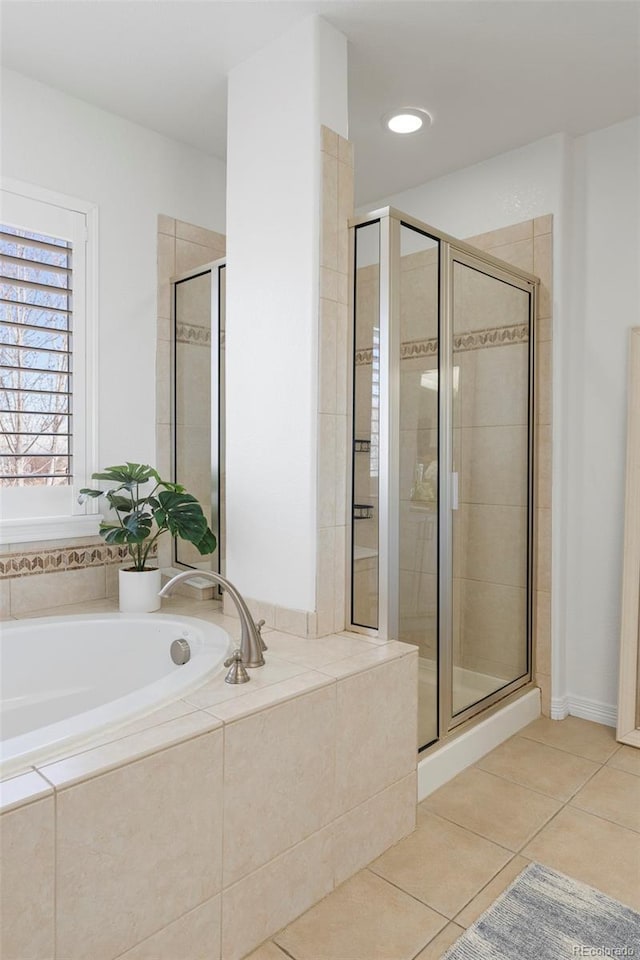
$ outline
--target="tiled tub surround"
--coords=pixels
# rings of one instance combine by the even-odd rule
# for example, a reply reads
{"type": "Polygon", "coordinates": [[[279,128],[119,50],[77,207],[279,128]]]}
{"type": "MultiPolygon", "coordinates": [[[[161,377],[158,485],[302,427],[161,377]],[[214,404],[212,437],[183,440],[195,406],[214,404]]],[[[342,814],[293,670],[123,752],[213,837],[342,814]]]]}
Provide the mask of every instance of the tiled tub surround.
{"type": "Polygon", "coordinates": [[[45,606],[51,608],[81,601],[103,600],[117,595],[118,569],[128,561],[128,553],[125,547],[108,545],[98,537],[71,540],[9,545],[0,556],[0,617],[20,616],[45,606]]]}
{"type": "MultiPolygon", "coordinates": [[[[2,897],[2,959],[113,960],[202,960],[238,960],[415,828],[417,649],[401,643],[378,643],[348,634],[309,640],[269,630],[267,665],[252,672],[252,683],[232,688],[220,677],[151,716],[119,729],[76,755],[62,757],[2,784],[2,897]]],[[[237,638],[239,623],[218,613],[214,602],[165,601],[164,609],[218,622],[237,638]]],[[[69,606],[64,614],[114,608],[113,601],[69,606]]]]}

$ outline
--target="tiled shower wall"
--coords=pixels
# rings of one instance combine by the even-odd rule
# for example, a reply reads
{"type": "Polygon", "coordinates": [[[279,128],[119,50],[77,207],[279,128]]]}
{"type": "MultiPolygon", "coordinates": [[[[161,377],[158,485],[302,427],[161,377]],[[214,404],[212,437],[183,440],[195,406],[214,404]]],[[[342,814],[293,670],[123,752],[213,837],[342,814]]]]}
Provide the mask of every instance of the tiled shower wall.
{"type": "MultiPolygon", "coordinates": [[[[524,611],[525,567],[494,564],[498,543],[523,542],[526,496],[521,466],[526,453],[526,397],[522,392],[522,377],[508,375],[526,363],[526,344],[519,326],[501,328],[489,322],[497,307],[489,290],[485,316],[473,317],[473,329],[456,337],[454,363],[460,367],[460,384],[473,387],[470,394],[461,389],[459,410],[454,411],[454,457],[463,457],[462,475],[491,478],[491,457],[502,464],[500,484],[463,484],[454,535],[456,603],[453,619],[455,664],[497,676],[513,677],[521,645],[495,641],[516,632],[524,611]],[[490,398],[494,391],[501,403],[488,403],[482,417],[469,416],[468,406],[477,396],[490,398]],[[491,414],[491,408],[508,412],[506,419],[491,414]],[[513,420],[515,410],[525,410],[522,420],[513,420]]],[[[436,651],[437,547],[435,504],[429,501],[428,483],[416,484],[416,466],[436,462],[438,412],[435,392],[419,388],[421,374],[437,369],[437,287],[435,251],[426,251],[402,257],[400,293],[402,340],[401,381],[401,550],[400,601],[402,638],[419,644],[422,658],[433,659],[436,651]]],[[[552,218],[547,216],[471,238],[469,243],[541,278],[538,300],[535,479],[536,524],[535,543],[535,675],[542,692],[542,711],[548,715],[550,703],[551,501],[551,282],[552,218]]],[[[370,408],[372,364],[372,330],[377,321],[378,266],[366,266],[357,271],[358,325],[356,332],[356,434],[366,440],[371,435],[370,408]]],[[[354,578],[361,622],[372,622],[377,598],[377,564],[366,553],[376,551],[378,515],[377,476],[367,478],[369,459],[366,455],[355,459],[357,487],[373,507],[373,519],[356,521],[356,537],[363,558],[356,561],[354,578]]]]}

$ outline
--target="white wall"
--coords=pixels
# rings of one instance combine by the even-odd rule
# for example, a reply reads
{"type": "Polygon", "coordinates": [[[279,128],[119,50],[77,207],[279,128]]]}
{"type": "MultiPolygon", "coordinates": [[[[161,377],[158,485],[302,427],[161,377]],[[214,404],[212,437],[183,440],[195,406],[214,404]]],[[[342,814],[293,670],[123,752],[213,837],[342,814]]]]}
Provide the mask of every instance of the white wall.
{"type": "Polygon", "coordinates": [[[639,206],[640,120],[636,118],[574,140],[558,134],[369,205],[367,209],[389,204],[462,238],[549,213],[554,214],[553,405],[553,704],[557,716],[569,712],[605,722],[614,722],[617,688],[623,511],[626,365],[627,330],[639,324],[640,210],[639,206]]]}
{"type": "Polygon", "coordinates": [[[572,171],[573,196],[572,253],[573,287],[569,333],[567,463],[569,495],[565,528],[567,551],[567,689],[573,713],[583,699],[606,719],[617,699],[624,508],[627,367],[629,328],[640,324],[640,117],[579,137],[574,144],[572,171]]]}
{"type": "Polygon", "coordinates": [[[100,227],[99,246],[100,368],[99,447],[100,467],[126,459],[147,462],[155,462],[155,360],[157,276],[156,257],[158,212],[223,232],[225,225],[225,166],[221,161],[11,71],[2,71],[2,175],[99,204],[100,227]]]}
{"type": "Polygon", "coordinates": [[[316,17],[306,19],[229,73],[228,130],[226,407],[227,573],[248,596],[287,608],[315,610],[316,549],[317,393],[319,264],[320,123],[347,134],[346,38],[316,17]]]}

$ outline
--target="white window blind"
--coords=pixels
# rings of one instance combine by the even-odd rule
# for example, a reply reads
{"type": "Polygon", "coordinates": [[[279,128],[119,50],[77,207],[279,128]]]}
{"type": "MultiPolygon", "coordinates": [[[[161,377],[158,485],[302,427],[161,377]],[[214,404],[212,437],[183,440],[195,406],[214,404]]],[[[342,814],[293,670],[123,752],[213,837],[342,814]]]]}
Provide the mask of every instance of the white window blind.
{"type": "Polygon", "coordinates": [[[97,358],[97,208],[92,204],[16,181],[3,180],[0,199],[0,543],[10,543],[91,535],[97,532],[96,503],[78,504],[78,491],[89,484],[91,472],[96,470],[97,358]]]}
{"type": "Polygon", "coordinates": [[[0,483],[4,486],[64,485],[72,482],[73,387],[72,368],[73,344],[73,317],[72,244],[67,240],[0,224],[0,483]]]}

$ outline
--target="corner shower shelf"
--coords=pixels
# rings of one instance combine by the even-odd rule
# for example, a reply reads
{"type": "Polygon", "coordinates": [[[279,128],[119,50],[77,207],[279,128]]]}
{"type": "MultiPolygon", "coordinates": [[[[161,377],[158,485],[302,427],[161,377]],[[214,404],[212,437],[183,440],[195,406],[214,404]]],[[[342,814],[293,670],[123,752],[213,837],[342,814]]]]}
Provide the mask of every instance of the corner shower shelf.
{"type": "Polygon", "coordinates": [[[369,453],[371,449],[371,439],[360,439],[354,438],[354,452],[359,453],[369,453]]]}
{"type": "Polygon", "coordinates": [[[374,509],[373,505],[367,504],[359,504],[353,503],[353,520],[359,520],[372,519],[374,509]]]}

